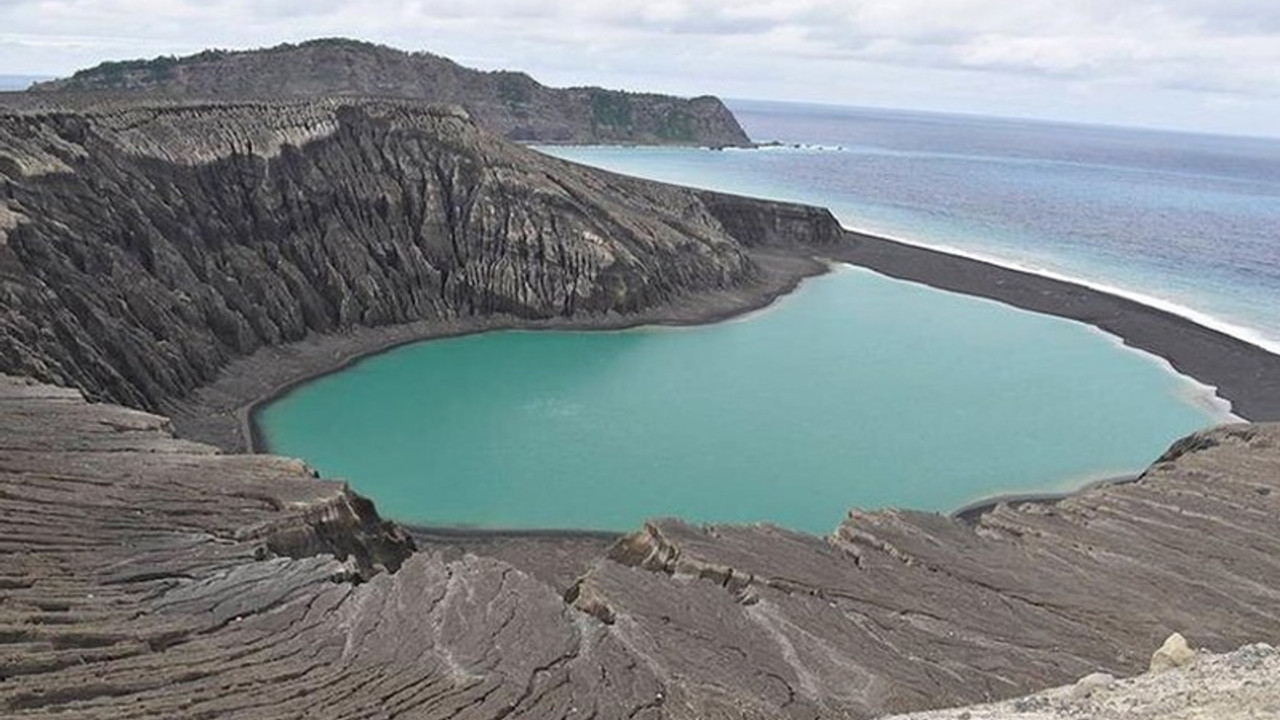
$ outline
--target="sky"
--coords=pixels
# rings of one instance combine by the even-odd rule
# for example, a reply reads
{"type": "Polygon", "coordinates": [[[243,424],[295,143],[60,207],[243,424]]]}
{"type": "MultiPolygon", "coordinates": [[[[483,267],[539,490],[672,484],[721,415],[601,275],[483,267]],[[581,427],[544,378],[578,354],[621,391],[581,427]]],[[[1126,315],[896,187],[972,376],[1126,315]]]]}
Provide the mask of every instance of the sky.
{"type": "Polygon", "coordinates": [[[318,37],[350,37],[445,55],[474,68],[524,70],[549,86],[590,85],[668,93],[942,111],[1280,137],[1280,0],[597,0],[66,0],[0,0],[0,74],[60,76],[104,60],[189,54],[207,48],[254,48],[318,37]]]}

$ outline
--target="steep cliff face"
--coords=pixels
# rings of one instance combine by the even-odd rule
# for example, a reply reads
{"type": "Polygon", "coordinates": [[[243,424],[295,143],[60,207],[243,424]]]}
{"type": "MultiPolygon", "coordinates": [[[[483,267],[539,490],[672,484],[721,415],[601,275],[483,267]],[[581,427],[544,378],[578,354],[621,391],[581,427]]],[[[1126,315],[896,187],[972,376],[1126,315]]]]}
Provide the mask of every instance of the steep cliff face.
{"type": "Polygon", "coordinates": [[[76,392],[0,376],[0,707],[4,718],[499,718],[707,719],[856,718],[1011,697],[1103,670],[1126,675],[1146,669],[1151,649],[1173,630],[1219,652],[1273,636],[1280,623],[1280,426],[1235,426],[1203,433],[1131,484],[1094,490],[1053,505],[1002,506],[970,523],[916,512],[854,513],[831,538],[812,537],[764,526],[695,528],[673,521],[652,524],[595,561],[565,599],[552,574],[525,569],[550,558],[512,552],[509,559],[419,551],[341,484],[314,479],[300,462],[260,455],[229,455],[174,437],[162,417],[106,404],[87,404],[76,392]]]}
{"type": "Polygon", "coordinates": [[[748,246],[756,247],[761,246],[820,251],[846,243],[845,232],[828,209],[807,205],[762,201],[758,199],[710,191],[700,191],[699,195],[706,206],[730,234],[748,246]]]}
{"type": "Polygon", "coordinates": [[[434,318],[500,314],[525,318],[635,312],[689,294],[750,284],[757,268],[697,193],[616,176],[552,159],[480,131],[463,111],[413,103],[327,100],[289,103],[167,104],[104,103],[74,112],[38,102],[0,112],[0,370],[85,389],[96,396],[147,408],[208,381],[229,358],[319,332],[434,318]]]}
{"type": "Polygon", "coordinates": [[[38,92],[122,91],[198,97],[311,97],[332,95],[407,98],[464,106],[485,128],[513,139],[546,142],[676,144],[743,146],[751,143],[729,110],[715,97],[682,98],[590,88],[549,89],[521,72],[480,72],[428,53],[411,53],[353,40],[328,39],[247,52],[210,51],[187,57],[105,63],[65,79],[39,83],[32,88],[38,92]]]}

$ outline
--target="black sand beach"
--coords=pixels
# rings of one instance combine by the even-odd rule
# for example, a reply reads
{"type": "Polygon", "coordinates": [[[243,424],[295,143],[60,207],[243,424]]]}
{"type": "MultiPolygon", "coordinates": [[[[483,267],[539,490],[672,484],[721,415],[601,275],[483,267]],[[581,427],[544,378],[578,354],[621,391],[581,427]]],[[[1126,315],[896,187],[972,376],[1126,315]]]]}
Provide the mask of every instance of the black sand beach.
{"type": "Polygon", "coordinates": [[[851,232],[832,257],[900,279],[924,283],[933,287],[996,300],[1023,309],[1084,322],[1121,338],[1127,344],[1165,359],[1178,371],[1216,389],[1218,395],[1231,403],[1235,415],[1254,422],[1280,420],[1280,357],[1256,346],[1174,314],[1118,296],[1075,284],[861,233],[851,232]]]}

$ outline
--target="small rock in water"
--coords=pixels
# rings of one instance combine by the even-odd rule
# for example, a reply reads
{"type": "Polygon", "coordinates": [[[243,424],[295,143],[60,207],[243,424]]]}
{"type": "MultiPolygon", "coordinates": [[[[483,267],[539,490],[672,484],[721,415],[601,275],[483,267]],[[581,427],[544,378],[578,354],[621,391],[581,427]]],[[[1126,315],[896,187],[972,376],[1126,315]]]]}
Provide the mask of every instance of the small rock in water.
{"type": "Polygon", "coordinates": [[[1196,654],[1188,645],[1184,637],[1179,633],[1175,632],[1167,638],[1161,647],[1153,654],[1150,665],[1150,672],[1161,672],[1166,670],[1188,666],[1195,660],[1196,654]]]}
{"type": "Polygon", "coordinates": [[[1098,690],[1108,688],[1115,682],[1115,678],[1111,674],[1103,672],[1095,672],[1080,679],[1073,687],[1071,691],[1071,697],[1078,699],[1082,699],[1090,697],[1098,690]]]}

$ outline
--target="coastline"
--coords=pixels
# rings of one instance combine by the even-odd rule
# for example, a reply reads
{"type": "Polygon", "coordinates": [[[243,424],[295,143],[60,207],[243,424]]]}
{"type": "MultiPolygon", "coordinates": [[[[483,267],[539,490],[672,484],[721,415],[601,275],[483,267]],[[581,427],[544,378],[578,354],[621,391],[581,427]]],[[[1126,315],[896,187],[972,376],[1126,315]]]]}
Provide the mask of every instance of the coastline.
{"type": "Polygon", "coordinates": [[[1125,345],[1148,353],[1169,363],[1177,372],[1213,389],[1218,397],[1230,403],[1230,413],[1253,422],[1280,420],[1280,356],[1249,342],[1170,311],[1077,283],[968,257],[847,229],[846,242],[826,253],[833,260],[854,264],[898,279],[922,283],[935,288],[993,300],[1026,310],[1085,323],[1121,340],[1125,345]]]}
{"type": "MultiPolygon", "coordinates": [[[[1225,416],[1189,413],[1181,401],[1233,411],[1227,391],[1279,412],[1280,348],[1153,297],[1080,279],[944,246],[841,226],[830,213],[745,198],[723,202],[550,170],[529,175],[482,137],[428,132],[413,110],[345,108],[332,141],[304,139],[330,127],[299,112],[253,112],[225,121],[219,110],[178,122],[143,108],[115,113],[101,132],[72,113],[18,123],[0,145],[39,140],[40,180],[15,179],[9,200],[34,223],[9,236],[12,336],[0,355],[28,372],[0,375],[0,513],[7,519],[0,708],[17,717],[259,716],[265,706],[280,715],[341,718],[368,712],[474,717],[850,718],[980,720],[998,700],[1002,720],[1175,711],[1280,715],[1280,653],[1266,644],[1280,638],[1280,423],[1194,430],[1225,416]],[[458,341],[405,346],[475,334],[470,340],[584,341],[589,357],[556,374],[572,384],[619,376],[649,404],[610,404],[627,415],[590,413],[596,387],[570,409],[552,388],[471,421],[456,412],[491,394],[498,377],[526,388],[542,359],[519,348],[465,358],[442,372],[412,361],[380,387],[398,395],[428,377],[471,390],[409,402],[427,417],[396,421],[408,445],[448,424],[500,455],[534,447],[554,464],[523,502],[555,508],[562,478],[583,478],[616,503],[620,488],[692,509],[679,484],[657,484],[679,455],[622,462],[635,476],[611,472],[622,451],[574,462],[595,428],[609,427],[626,447],[653,450],[665,439],[630,429],[625,418],[700,442],[705,429],[735,418],[762,425],[761,449],[793,429],[851,451],[832,458],[835,488],[809,531],[758,520],[705,523],[656,516],[608,521],[590,494],[571,490],[587,513],[548,529],[472,525],[413,525],[400,516],[440,517],[449,495],[470,495],[466,473],[447,471],[435,450],[389,474],[424,505],[363,497],[364,471],[347,483],[291,457],[273,410],[373,368],[363,362],[395,349],[448,351],[458,341]],[[821,338],[847,341],[817,365],[781,363],[752,376],[705,354],[668,364],[651,346],[723,335],[740,358],[789,360],[806,341],[788,326],[761,345],[733,340],[775,322],[820,316],[821,338]],[[697,368],[729,381],[731,396],[680,423],[653,420],[654,380],[667,368],[697,368]],[[883,486],[899,473],[935,486],[931,512],[859,497],[853,474],[883,486]],[[1099,469],[1034,477],[1003,462],[1025,452],[1084,460],[1099,469]],[[554,424],[561,411],[576,412],[572,433],[507,441],[492,432],[496,422],[524,430],[554,424]],[[1152,650],[1174,636],[1194,650],[1168,673],[1152,667],[1152,650]],[[808,390],[869,415],[833,423],[804,399],[808,390]],[[1066,398],[1091,436],[1039,412],[1066,398]],[[1121,692],[1160,677],[1160,697],[1121,692]],[[850,393],[821,370],[874,386],[850,393]],[[996,379],[989,385],[950,372],[968,366],[996,379]],[[1246,669],[1206,690],[1204,673],[1246,669]],[[941,461],[902,474],[910,455],[941,461]],[[983,435],[946,438],[956,420],[983,435]],[[144,141],[165,144],[164,159],[138,151],[144,141]],[[1136,407],[1146,421],[1109,427],[1136,407]],[[830,302],[806,317],[806,297],[830,302]],[[888,363],[849,363],[883,351],[888,363]],[[56,383],[31,377],[63,366],[56,383]],[[900,369],[890,386],[875,365],[900,369]]],[[[723,510],[750,487],[732,468],[760,465],[749,439],[733,449],[691,448],[733,486],[700,498],[723,510]]],[[[397,417],[391,403],[359,388],[302,415],[336,430],[341,416],[397,417]]],[[[792,447],[761,481],[794,496],[814,454],[792,447]]],[[[1257,303],[1252,326],[1270,327],[1269,295],[1242,283],[1224,295],[1257,303]]],[[[984,192],[1048,229],[1047,216],[1019,197],[984,192]]],[[[320,445],[352,453],[366,442],[342,431],[320,445]]],[[[674,388],[707,396],[705,374],[674,388]]],[[[520,474],[495,467],[482,473],[500,481],[520,474]]],[[[938,182],[920,196],[936,208],[938,182]]],[[[1235,238],[1220,225],[1219,252],[1235,238]]]]}
{"type": "Polygon", "coordinates": [[[855,227],[841,224],[842,232],[884,239],[903,245],[931,250],[952,256],[973,260],[998,267],[1084,287],[1088,289],[1135,302],[1141,305],[1168,313],[1237,339],[1273,354],[1280,355],[1280,341],[1266,336],[1261,332],[1240,324],[1176,302],[1120,286],[1091,280],[1086,276],[1076,276],[1044,268],[1024,265],[998,256],[969,250],[956,246],[929,242],[880,230],[855,227]]]}

